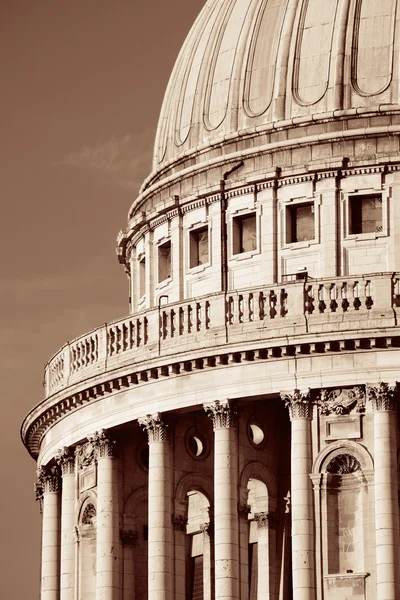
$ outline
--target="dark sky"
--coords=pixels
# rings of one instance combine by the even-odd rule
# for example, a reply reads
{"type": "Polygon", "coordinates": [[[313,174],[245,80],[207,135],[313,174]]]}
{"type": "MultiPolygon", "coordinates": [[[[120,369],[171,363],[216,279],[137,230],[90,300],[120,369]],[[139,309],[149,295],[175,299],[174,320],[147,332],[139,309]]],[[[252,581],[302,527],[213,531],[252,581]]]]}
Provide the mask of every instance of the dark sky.
{"type": "Polygon", "coordinates": [[[177,53],[204,0],[176,0],[145,2],[129,0],[0,0],[0,47],[1,99],[0,122],[1,273],[0,306],[1,329],[0,344],[2,423],[0,442],[3,470],[0,500],[1,529],[0,598],[18,600],[39,599],[40,518],[34,499],[35,464],[20,442],[19,429],[23,417],[43,396],[43,363],[65,342],[103,323],[128,314],[128,298],[125,274],[115,258],[115,239],[119,230],[125,226],[128,210],[143,179],[150,171],[152,148],[162,97],[177,53]]]}

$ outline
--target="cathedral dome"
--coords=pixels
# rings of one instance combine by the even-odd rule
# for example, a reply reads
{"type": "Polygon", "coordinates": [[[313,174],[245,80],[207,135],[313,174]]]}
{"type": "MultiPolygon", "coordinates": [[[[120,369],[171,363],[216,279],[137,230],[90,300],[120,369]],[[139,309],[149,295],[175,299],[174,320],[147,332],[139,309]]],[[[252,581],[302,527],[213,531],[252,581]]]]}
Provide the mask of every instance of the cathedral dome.
{"type": "MultiPolygon", "coordinates": [[[[213,148],[213,156],[230,154],[232,140],[247,139],[246,148],[257,146],[257,138],[269,131],[287,131],[302,125],[333,121],[339,123],[326,130],[349,128],[342,122],[350,120],[349,129],[358,127],[353,116],[369,114],[387,114],[398,108],[398,49],[400,36],[397,32],[398,4],[396,0],[354,0],[347,2],[315,0],[208,0],[186,39],[173,70],[162,107],[156,139],[152,175],[144,182],[142,190],[190,166],[202,164],[210,158],[209,148],[213,148]]],[[[282,133],[281,140],[296,136],[292,133],[282,133]]],[[[360,121],[359,126],[365,128],[365,123],[360,121]]]]}

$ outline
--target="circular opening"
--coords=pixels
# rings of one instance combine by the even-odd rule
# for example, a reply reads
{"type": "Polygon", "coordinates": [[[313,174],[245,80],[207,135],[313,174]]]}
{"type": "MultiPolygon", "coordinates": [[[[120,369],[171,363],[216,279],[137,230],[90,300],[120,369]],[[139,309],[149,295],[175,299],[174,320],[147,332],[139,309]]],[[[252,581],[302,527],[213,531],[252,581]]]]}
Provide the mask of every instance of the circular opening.
{"type": "Polygon", "coordinates": [[[200,434],[196,428],[193,428],[186,432],[185,440],[186,448],[189,455],[193,458],[197,459],[201,459],[205,458],[208,452],[208,447],[206,439],[204,435],[200,434]]]}
{"type": "Polygon", "coordinates": [[[200,457],[203,453],[204,451],[204,447],[203,443],[199,437],[194,435],[193,435],[191,436],[190,436],[188,441],[189,449],[190,453],[196,457],[200,457]]]}
{"type": "Polygon", "coordinates": [[[257,425],[254,423],[250,423],[249,426],[249,430],[251,442],[255,445],[258,446],[264,441],[265,437],[263,430],[257,425]]]}

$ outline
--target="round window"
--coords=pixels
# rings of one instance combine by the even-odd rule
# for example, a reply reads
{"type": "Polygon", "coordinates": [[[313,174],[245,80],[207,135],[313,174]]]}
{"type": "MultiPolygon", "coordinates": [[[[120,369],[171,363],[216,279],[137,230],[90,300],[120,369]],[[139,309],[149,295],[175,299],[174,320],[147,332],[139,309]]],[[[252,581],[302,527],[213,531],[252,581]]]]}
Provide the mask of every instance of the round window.
{"type": "Polygon", "coordinates": [[[249,438],[253,446],[257,448],[261,447],[265,441],[265,436],[264,432],[260,426],[251,418],[248,425],[248,432],[249,438]]]}
{"type": "Polygon", "coordinates": [[[196,429],[192,429],[186,433],[186,447],[189,454],[192,458],[199,459],[203,459],[207,454],[207,446],[206,439],[204,435],[199,433],[196,429]]]}

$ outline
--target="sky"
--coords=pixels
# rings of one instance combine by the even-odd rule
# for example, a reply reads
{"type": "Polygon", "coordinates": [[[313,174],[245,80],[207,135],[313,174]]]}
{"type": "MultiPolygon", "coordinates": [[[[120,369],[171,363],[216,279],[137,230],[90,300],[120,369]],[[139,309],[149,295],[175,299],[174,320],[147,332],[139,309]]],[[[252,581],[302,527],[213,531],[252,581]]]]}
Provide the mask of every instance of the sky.
{"type": "Polygon", "coordinates": [[[34,499],[35,465],[20,441],[19,428],[26,413],[43,398],[43,365],[62,344],[106,322],[128,314],[128,296],[126,276],[115,255],[116,235],[126,225],[128,211],[143,180],[150,171],[155,131],[164,91],[177,54],[193,21],[204,4],[204,0],[154,0],[146,3],[127,0],[0,0],[0,71],[1,75],[0,146],[0,257],[0,350],[2,430],[0,448],[3,464],[2,492],[0,496],[1,539],[0,550],[0,598],[18,600],[39,599],[40,551],[40,513],[34,499]]]}

